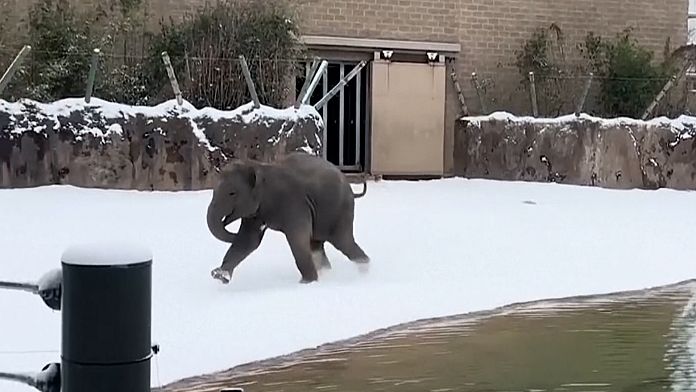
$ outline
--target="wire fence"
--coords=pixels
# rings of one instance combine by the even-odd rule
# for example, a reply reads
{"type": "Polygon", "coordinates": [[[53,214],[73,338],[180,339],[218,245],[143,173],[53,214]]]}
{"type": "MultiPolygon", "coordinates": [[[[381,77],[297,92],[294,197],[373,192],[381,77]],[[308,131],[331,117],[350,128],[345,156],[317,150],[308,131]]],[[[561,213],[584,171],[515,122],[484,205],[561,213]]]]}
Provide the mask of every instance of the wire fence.
{"type": "MultiPolygon", "coordinates": [[[[634,118],[664,116],[673,117],[694,112],[694,93],[693,82],[689,74],[663,77],[615,76],[595,75],[585,72],[530,75],[510,68],[484,72],[457,69],[457,78],[466,110],[473,115],[486,114],[497,111],[504,111],[519,115],[531,115],[539,117],[554,117],[580,111],[603,117],[629,116],[634,118]]],[[[161,55],[125,54],[118,52],[45,52],[31,50],[0,97],[9,101],[25,98],[48,102],[68,97],[81,97],[87,95],[91,67],[96,58],[92,96],[111,101],[134,105],[155,105],[175,98],[176,94],[161,55]],[[46,63],[47,58],[59,60],[46,63]]],[[[204,57],[184,54],[168,54],[183,99],[198,107],[213,107],[224,110],[233,109],[251,100],[240,59],[235,55],[204,57]]],[[[299,79],[303,78],[311,58],[261,58],[252,56],[246,59],[262,104],[278,107],[283,107],[294,100],[299,79]]],[[[18,52],[0,46],[0,66],[4,71],[18,52]]],[[[452,78],[447,79],[450,100],[458,102],[452,78]]]]}
{"type": "Polygon", "coordinates": [[[675,117],[680,115],[693,113],[694,93],[690,76],[685,75],[681,78],[665,77],[615,77],[599,76],[589,73],[577,73],[561,75],[533,75],[512,71],[496,71],[493,72],[458,74],[457,78],[461,87],[468,111],[473,114],[483,114],[499,111],[505,111],[520,115],[526,115],[538,117],[552,117],[581,112],[603,117],[616,117],[651,118],[661,116],[675,117]]]}

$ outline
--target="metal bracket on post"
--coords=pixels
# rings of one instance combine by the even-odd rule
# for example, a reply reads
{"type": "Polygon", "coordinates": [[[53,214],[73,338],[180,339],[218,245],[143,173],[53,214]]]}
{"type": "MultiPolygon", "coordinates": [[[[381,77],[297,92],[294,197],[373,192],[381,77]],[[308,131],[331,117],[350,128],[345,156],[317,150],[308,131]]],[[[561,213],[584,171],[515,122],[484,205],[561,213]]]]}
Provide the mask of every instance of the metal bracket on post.
{"type": "MultiPolygon", "coordinates": [[[[61,310],[62,294],[62,273],[61,269],[54,269],[45,274],[35,283],[22,283],[16,282],[0,281],[0,288],[14,290],[24,291],[39,295],[47,306],[54,310],[61,310]]],[[[31,386],[42,392],[61,392],[61,379],[60,364],[56,363],[52,363],[45,366],[42,371],[35,375],[0,372],[0,379],[18,382],[31,386]]]]}
{"type": "Polygon", "coordinates": [[[367,63],[365,60],[363,60],[359,63],[335,86],[323,97],[314,106],[315,110],[320,110],[334,95],[354,77],[358,74],[367,63]]]}
{"type": "Polygon", "coordinates": [[[307,90],[303,96],[301,96],[301,104],[306,104],[309,100],[311,96],[316,88],[324,72],[328,65],[328,61],[324,60],[320,64],[319,68],[313,77],[311,82],[307,90]]]}
{"type": "Polygon", "coordinates": [[[302,105],[302,99],[305,95],[317,71],[321,63],[318,57],[314,57],[311,67],[304,82],[300,92],[297,97],[295,101],[294,108],[297,109],[302,105]]]}
{"type": "Polygon", "coordinates": [[[172,87],[174,93],[177,101],[177,105],[183,105],[183,100],[182,95],[175,73],[168,54],[165,50],[161,55],[172,87]]]}
{"type": "Polygon", "coordinates": [[[60,269],[55,269],[45,274],[35,283],[20,283],[16,282],[0,281],[0,288],[15,290],[26,291],[40,296],[46,305],[53,310],[61,310],[62,286],[62,273],[60,269]]]}
{"type": "Polygon", "coordinates": [[[3,75],[0,79],[0,96],[9,83],[9,82],[14,75],[16,71],[20,66],[31,49],[31,46],[25,45],[18,54],[3,75]]]}
{"type": "Polygon", "coordinates": [[[0,372],[0,379],[18,382],[28,385],[42,392],[61,392],[61,382],[60,363],[50,363],[43,367],[42,371],[35,375],[21,374],[0,372]]]}

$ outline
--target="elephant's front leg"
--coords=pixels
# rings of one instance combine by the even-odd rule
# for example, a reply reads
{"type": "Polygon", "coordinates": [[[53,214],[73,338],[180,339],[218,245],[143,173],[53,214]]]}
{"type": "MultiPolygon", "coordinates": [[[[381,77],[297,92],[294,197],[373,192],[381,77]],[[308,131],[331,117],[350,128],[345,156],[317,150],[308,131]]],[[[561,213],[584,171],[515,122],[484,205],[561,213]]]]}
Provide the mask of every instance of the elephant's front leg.
{"type": "Polygon", "coordinates": [[[311,245],[309,229],[299,229],[286,232],[286,237],[292,252],[297,267],[302,277],[300,283],[310,283],[318,280],[318,272],[314,263],[311,245]]]}
{"type": "Polygon", "coordinates": [[[234,243],[230,246],[225,255],[221,266],[211,271],[211,276],[225,284],[229,284],[233,272],[236,267],[255,250],[259,247],[266,229],[259,220],[248,219],[243,219],[237,236],[234,243]]]}

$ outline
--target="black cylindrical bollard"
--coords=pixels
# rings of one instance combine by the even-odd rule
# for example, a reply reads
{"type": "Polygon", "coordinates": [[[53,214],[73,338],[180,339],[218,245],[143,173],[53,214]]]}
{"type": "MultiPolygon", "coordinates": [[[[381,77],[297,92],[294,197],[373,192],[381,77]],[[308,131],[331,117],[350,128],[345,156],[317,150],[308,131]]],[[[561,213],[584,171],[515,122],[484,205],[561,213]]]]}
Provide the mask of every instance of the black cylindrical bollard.
{"type": "Polygon", "coordinates": [[[63,392],[150,392],[151,330],[151,276],[152,256],[148,250],[126,245],[120,246],[92,245],[72,248],[65,252],[62,258],[62,354],[61,379],[63,392]]]}

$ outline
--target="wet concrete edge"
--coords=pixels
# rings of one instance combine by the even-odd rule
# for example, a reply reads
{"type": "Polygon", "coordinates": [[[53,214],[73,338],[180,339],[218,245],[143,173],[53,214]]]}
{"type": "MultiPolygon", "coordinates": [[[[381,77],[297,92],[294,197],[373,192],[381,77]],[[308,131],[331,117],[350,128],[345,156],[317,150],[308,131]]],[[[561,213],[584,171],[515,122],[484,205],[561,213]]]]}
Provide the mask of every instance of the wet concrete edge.
{"type": "Polygon", "coordinates": [[[662,294],[675,290],[696,290],[696,278],[671,284],[656,286],[633,290],[564,297],[557,297],[513,303],[486,310],[468,312],[452,315],[428,318],[397,324],[345,339],[327,343],[315,347],[303,349],[292,353],[237,365],[231,368],[201,375],[188,377],[175,381],[157,388],[153,388],[152,392],[163,392],[203,381],[212,378],[239,378],[253,375],[261,371],[266,372],[294,365],[301,359],[318,353],[337,349],[364,341],[370,340],[402,330],[436,323],[459,322],[472,322],[527,309],[535,309],[545,305],[564,303],[585,304],[599,299],[603,301],[610,300],[626,300],[662,294]]]}

